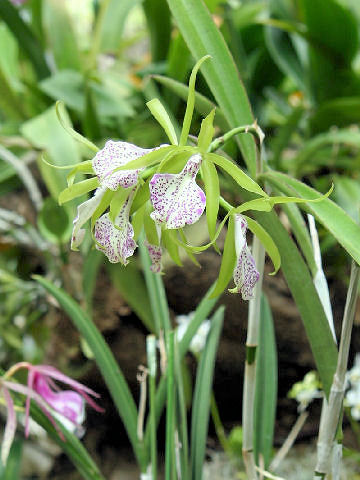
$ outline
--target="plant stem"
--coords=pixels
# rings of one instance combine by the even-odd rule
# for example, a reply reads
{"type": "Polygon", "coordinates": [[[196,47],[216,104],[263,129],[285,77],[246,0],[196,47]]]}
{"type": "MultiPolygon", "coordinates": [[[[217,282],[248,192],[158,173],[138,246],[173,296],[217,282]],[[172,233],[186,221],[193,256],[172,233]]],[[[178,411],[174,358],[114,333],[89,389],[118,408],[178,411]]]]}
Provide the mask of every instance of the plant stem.
{"type": "Polygon", "coordinates": [[[167,398],[166,421],[166,434],[165,457],[165,480],[173,480],[175,468],[175,434],[174,430],[175,396],[174,361],[174,331],[170,331],[167,338],[168,342],[167,343],[168,365],[167,370],[167,398]]]}
{"type": "Polygon", "coordinates": [[[243,407],[242,414],[243,420],[242,424],[243,428],[243,457],[247,475],[249,480],[256,480],[258,477],[255,467],[255,461],[253,447],[254,413],[255,386],[256,384],[256,356],[258,344],[258,336],[260,317],[260,308],[265,255],[264,249],[257,237],[254,237],[253,244],[253,256],[260,275],[257,283],[254,289],[254,298],[249,302],[248,323],[248,327],[246,345],[246,357],[244,378],[243,399],[243,407]]]}
{"type": "Polygon", "coordinates": [[[359,267],[353,261],[352,263],[349,288],[348,289],[343,319],[340,343],[337,366],[330,392],[328,401],[324,398],[320,424],[318,441],[317,446],[317,461],[313,479],[316,480],[324,479],[329,472],[331,467],[330,463],[336,432],[338,427],[342,409],[345,386],[345,376],[347,368],[351,334],[352,329],[357,297],[357,291],[360,275],[359,267]]]}
{"type": "Polygon", "coordinates": [[[255,139],[258,146],[260,146],[263,140],[264,136],[262,131],[255,121],[254,123],[250,125],[240,126],[233,129],[229,131],[223,135],[213,140],[209,147],[208,152],[212,152],[216,150],[224,144],[234,136],[241,133],[249,133],[253,135],[255,139]]]}
{"type": "Polygon", "coordinates": [[[157,368],[156,353],[156,337],[150,334],[147,338],[147,354],[149,373],[149,404],[150,438],[150,449],[151,469],[152,479],[156,480],[157,476],[157,437],[156,432],[157,428],[156,417],[156,372],[157,368]]]}

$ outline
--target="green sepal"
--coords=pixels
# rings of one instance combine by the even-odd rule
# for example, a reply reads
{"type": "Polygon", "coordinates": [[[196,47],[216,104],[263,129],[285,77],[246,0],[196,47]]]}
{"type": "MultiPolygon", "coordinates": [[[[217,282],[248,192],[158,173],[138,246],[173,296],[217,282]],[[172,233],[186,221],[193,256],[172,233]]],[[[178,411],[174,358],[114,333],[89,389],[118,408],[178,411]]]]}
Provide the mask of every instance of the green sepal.
{"type": "Polygon", "coordinates": [[[132,188],[124,189],[126,188],[120,188],[120,189],[116,191],[114,196],[112,198],[110,203],[109,218],[114,225],[115,221],[115,220],[119,213],[122,207],[132,191],[132,188]]]}
{"type": "Polygon", "coordinates": [[[144,224],[144,220],[146,208],[146,204],[145,204],[141,207],[133,214],[131,223],[132,223],[133,228],[134,232],[134,240],[136,241],[140,235],[143,229],[144,224]]]}
{"type": "Polygon", "coordinates": [[[264,228],[257,222],[251,218],[244,215],[248,225],[249,230],[259,239],[263,246],[266,252],[269,256],[274,266],[275,271],[269,274],[271,275],[275,275],[279,269],[281,265],[281,257],[278,249],[275,243],[272,238],[264,228]]]}
{"type": "Polygon", "coordinates": [[[207,152],[213,138],[215,131],[213,124],[215,113],[215,109],[213,109],[202,122],[200,132],[198,138],[198,147],[201,153],[205,153],[207,152]]]}
{"type": "Polygon", "coordinates": [[[236,262],[235,239],[235,228],[234,217],[230,216],[228,224],[228,229],[224,244],[222,259],[219,273],[218,278],[213,291],[210,298],[215,298],[219,296],[225,289],[229,283],[233,274],[236,262]]]}
{"type": "Polygon", "coordinates": [[[151,244],[154,245],[159,246],[160,244],[160,240],[159,236],[157,232],[156,224],[150,216],[150,214],[153,209],[153,208],[150,202],[147,202],[145,207],[144,226],[145,233],[147,241],[151,244]]]}
{"type": "MultiPolygon", "coordinates": [[[[195,256],[191,250],[192,249],[185,249],[186,252],[189,258],[197,267],[201,267],[200,263],[196,260],[195,256]]],[[[181,228],[177,230],[179,231],[178,232],[183,243],[183,244],[187,244],[187,239],[184,232],[182,228],[181,228]]],[[[180,244],[181,246],[181,241],[180,244]]]]}
{"type": "Polygon", "coordinates": [[[267,195],[259,185],[251,178],[247,175],[234,163],[224,157],[214,153],[208,153],[204,156],[212,161],[216,165],[223,169],[227,174],[231,176],[238,185],[246,190],[260,195],[267,198],[267,195]]]}
{"type": "Polygon", "coordinates": [[[168,137],[172,145],[178,145],[178,142],[176,134],[175,129],[166,110],[158,98],[155,98],[150,101],[146,103],[147,106],[154,117],[158,122],[164,130],[168,137]]]}
{"type": "Polygon", "coordinates": [[[158,166],[157,171],[159,173],[165,172],[168,173],[178,173],[182,170],[190,156],[198,152],[197,148],[191,147],[184,146],[186,147],[179,147],[174,151],[168,153],[162,160],[158,166]]]}
{"type": "Polygon", "coordinates": [[[183,265],[179,254],[179,247],[175,240],[176,235],[176,231],[174,230],[163,230],[162,233],[162,242],[166,250],[176,265],[181,266],[183,265]]]}
{"type": "Polygon", "coordinates": [[[205,60],[206,61],[211,55],[206,55],[199,60],[195,65],[192,71],[189,82],[189,87],[187,103],[183,124],[179,145],[182,146],[186,145],[190,129],[194,109],[195,99],[195,86],[196,78],[198,71],[205,60]]]}
{"type": "Polygon", "coordinates": [[[130,216],[134,213],[140,208],[149,200],[150,196],[149,186],[150,178],[137,190],[137,191],[133,200],[130,211],[130,216]]]}
{"type": "Polygon", "coordinates": [[[73,185],[75,178],[77,173],[90,174],[94,174],[94,171],[92,165],[92,160],[87,160],[89,161],[82,162],[74,167],[69,173],[67,176],[67,181],[68,187],[72,185],[73,185]]]}
{"type": "Polygon", "coordinates": [[[95,177],[77,183],[70,186],[61,192],[58,199],[59,205],[63,205],[62,204],[80,196],[93,190],[99,187],[99,180],[95,177]]]}
{"type": "Polygon", "coordinates": [[[69,125],[63,112],[66,111],[63,101],[57,101],[55,106],[56,110],[56,114],[59,121],[61,125],[69,135],[79,142],[83,144],[92,151],[96,153],[100,150],[96,145],[86,138],[77,132],[69,125]]]}
{"type": "Polygon", "coordinates": [[[204,181],[206,197],[206,215],[207,221],[210,240],[214,240],[213,239],[216,233],[216,224],[218,215],[219,207],[220,189],[219,184],[219,180],[216,168],[212,162],[212,161],[207,158],[205,158],[201,166],[201,173],[203,181],[204,181]]]}
{"type": "Polygon", "coordinates": [[[113,174],[119,171],[126,170],[130,170],[148,167],[154,165],[162,160],[164,156],[173,151],[179,147],[171,145],[173,146],[168,146],[159,148],[155,150],[133,160],[125,164],[114,169],[112,173],[113,174]]]}

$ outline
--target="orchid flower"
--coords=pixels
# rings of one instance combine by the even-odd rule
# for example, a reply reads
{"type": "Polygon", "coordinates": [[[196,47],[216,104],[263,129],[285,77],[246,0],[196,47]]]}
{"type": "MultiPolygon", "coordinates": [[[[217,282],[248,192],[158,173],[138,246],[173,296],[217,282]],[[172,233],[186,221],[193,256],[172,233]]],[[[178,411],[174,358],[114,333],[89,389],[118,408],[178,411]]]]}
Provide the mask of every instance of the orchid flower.
{"type": "Polygon", "coordinates": [[[154,175],[151,180],[149,185],[150,191],[150,197],[154,210],[150,216],[157,224],[162,224],[168,229],[176,229],[184,227],[187,224],[192,224],[199,220],[204,210],[206,202],[205,194],[196,182],[196,176],[200,168],[202,159],[200,154],[196,154],[190,157],[182,171],[178,174],[160,173],[154,175]]]}
{"type": "Polygon", "coordinates": [[[95,229],[94,236],[96,243],[96,248],[104,253],[108,258],[111,263],[121,263],[126,266],[128,262],[127,258],[133,255],[137,245],[134,239],[134,231],[129,219],[131,203],[135,193],[135,188],[126,200],[115,219],[114,223],[111,221],[109,213],[102,215],[95,223],[95,229]]]}
{"type": "Polygon", "coordinates": [[[114,170],[125,165],[131,161],[136,159],[156,149],[144,149],[130,143],[124,142],[117,142],[110,140],[106,142],[105,147],[98,152],[92,161],[92,166],[94,171],[98,178],[101,185],[113,191],[117,191],[120,187],[127,188],[134,187],[138,181],[138,173],[144,169],[143,168],[128,170],[119,170],[114,173],[114,170]]]}
{"type": "Polygon", "coordinates": [[[235,268],[233,273],[233,277],[236,288],[229,290],[234,293],[241,293],[243,300],[249,300],[253,298],[253,290],[259,278],[259,273],[256,268],[255,262],[252,256],[246,241],[247,221],[241,214],[235,214],[235,246],[237,259],[235,268]]]}
{"type": "Polygon", "coordinates": [[[35,402],[57,430],[60,437],[65,440],[54,419],[55,416],[67,429],[74,430],[79,430],[85,418],[85,402],[97,411],[102,412],[103,410],[91,397],[99,398],[98,394],[84,385],[63,374],[54,367],[46,365],[33,365],[26,362],[21,362],[14,365],[3,377],[0,384],[1,392],[4,397],[8,413],[1,453],[1,459],[5,465],[16,430],[16,416],[13,401],[9,391],[15,392],[26,396],[25,409],[25,436],[27,437],[29,433],[30,405],[31,399],[35,402]],[[28,374],[27,385],[23,385],[14,381],[8,380],[12,375],[22,368],[28,369],[28,374]],[[58,381],[70,386],[72,390],[61,390],[54,381],[58,381]]]}
{"type": "Polygon", "coordinates": [[[151,262],[150,270],[154,273],[158,273],[158,274],[162,273],[162,262],[161,264],[162,256],[162,250],[161,246],[152,244],[147,241],[144,242],[144,243],[148,251],[151,262]]]}

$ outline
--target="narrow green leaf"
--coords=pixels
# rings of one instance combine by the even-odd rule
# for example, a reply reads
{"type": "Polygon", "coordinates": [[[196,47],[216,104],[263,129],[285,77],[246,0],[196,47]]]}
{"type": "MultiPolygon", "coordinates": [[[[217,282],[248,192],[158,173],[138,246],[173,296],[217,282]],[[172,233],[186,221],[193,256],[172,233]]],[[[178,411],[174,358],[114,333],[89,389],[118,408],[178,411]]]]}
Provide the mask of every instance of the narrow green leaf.
{"type": "Polygon", "coordinates": [[[66,441],[62,441],[57,431],[50,421],[36,404],[32,402],[30,411],[30,415],[33,420],[45,429],[54,442],[58,444],[62,451],[64,451],[68,457],[85,480],[105,480],[105,479],[90,455],[77,437],[66,429],[61,423],[54,419],[58,428],[62,433],[66,441]]]}
{"type": "Polygon", "coordinates": [[[99,181],[97,177],[93,177],[95,178],[90,178],[77,183],[72,185],[61,192],[59,196],[58,201],[60,205],[71,200],[91,191],[95,189],[99,186],[99,181]]]}
{"type": "Polygon", "coordinates": [[[248,224],[249,229],[251,230],[253,234],[257,236],[264,247],[265,250],[269,256],[274,266],[275,270],[270,274],[272,275],[276,274],[279,269],[281,265],[281,259],[279,251],[277,246],[270,235],[268,233],[259,223],[255,221],[250,217],[244,216],[248,224]]]}
{"type": "Polygon", "coordinates": [[[21,473],[20,471],[22,462],[23,442],[25,441],[15,438],[11,446],[10,453],[5,466],[0,465],[0,476],[1,480],[21,480],[21,473]]]}
{"type": "MultiPolygon", "coordinates": [[[[360,264],[360,228],[351,217],[327,197],[320,202],[307,204],[304,208],[315,216],[325,228],[329,230],[336,239],[358,264],[360,264]]],[[[279,172],[269,172],[264,175],[267,181],[281,191],[288,195],[294,194],[311,199],[315,199],[320,195],[317,191],[299,181],[279,172]]]]}
{"type": "Polygon", "coordinates": [[[178,145],[178,141],[174,127],[171,122],[170,118],[160,100],[156,98],[146,103],[147,106],[156,120],[157,120],[164,130],[168,137],[172,145],[178,145]]]}
{"type": "MultiPolygon", "coordinates": [[[[219,106],[223,112],[231,128],[253,123],[253,117],[246,93],[233,60],[226,44],[220,32],[215,25],[211,16],[202,1],[196,0],[168,0],[171,11],[188,46],[195,59],[199,59],[208,54],[212,59],[202,66],[202,72],[219,106]]],[[[251,136],[246,134],[239,137],[242,153],[248,169],[253,178],[256,173],[256,156],[255,143],[251,136]]]]}
{"type": "Polygon", "coordinates": [[[102,253],[95,249],[90,251],[85,257],[82,272],[82,287],[84,295],[87,311],[90,314],[92,310],[92,305],[93,295],[95,290],[97,277],[100,267],[103,262],[104,257],[102,253]]]}
{"type": "Polygon", "coordinates": [[[125,267],[121,265],[107,263],[107,270],[110,272],[111,280],[122,296],[139,318],[147,329],[151,332],[155,333],[155,325],[148,292],[141,271],[132,263],[130,263],[125,267]]]}
{"type": "Polygon", "coordinates": [[[258,463],[260,454],[265,462],[265,469],[268,467],[272,451],[277,397],[277,351],[272,314],[269,304],[265,295],[262,295],[261,301],[259,339],[259,344],[257,349],[256,378],[256,386],[254,416],[254,451],[256,460],[258,463]]]}
{"type": "Polygon", "coordinates": [[[201,153],[206,153],[209,147],[214,135],[215,131],[213,124],[215,112],[214,108],[209,114],[202,122],[200,132],[198,138],[198,143],[197,145],[201,153]]]}
{"type": "Polygon", "coordinates": [[[81,60],[76,37],[71,20],[67,8],[66,2],[59,0],[47,0],[43,5],[43,25],[45,29],[48,43],[51,47],[55,62],[58,70],[64,69],[77,70],[81,70],[81,60]]]}
{"type": "Polygon", "coordinates": [[[192,411],[191,428],[191,458],[192,480],[202,480],[203,472],[203,468],[209,420],[211,392],[212,386],[216,354],[224,316],[224,307],[220,307],[215,313],[211,319],[211,328],[207,338],[205,347],[201,355],[198,367],[194,392],[192,411]]]}
{"type": "MultiPolygon", "coordinates": [[[[326,395],[328,395],[337,363],[337,351],[324,310],[314,286],[312,278],[302,256],[277,216],[274,212],[265,213],[254,211],[253,215],[258,223],[269,233],[281,254],[281,265],[285,278],[293,296],[301,316],[317,367],[326,395]]],[[[251,198],[251,195],[244,191],[243,196],[247,199],[251,198]]]]}
{"type": "Polygon", "coordinates": [[[225,289],[229,283],[231,278],[232,277],[236,262],[236,256],[234,235],[235,233],[234,224],[234,220],[233,216],[230,216],[228,224],[228,229],[224,244],[224,246],[219,274],[215,286],[214,290],[210,298],[215,298],[221,294],[225,289]]]}
{"type": "Polygon", "coordinates": [[[104,339],[90,318],[67,293],[52,284],[44,278],[34,274],[34,279],[42,285],[48,293],[54,296],[86,341],[93,354],[98,367],[105,381],[125,427],[139,465],[146,469],[147,464],[145,453],[137,437],[137,410],[134,401],[124,377],[113,355],[104,339]]]}
{"type": "Polygon", "coordinates": [[[166,59],[170,43],[171,35],[171,22],[169,9],[166,0],[144,0],[143,6],[150,34],[152,61],[157,62],[163,61],[166,59]]]}
{"type": "Polygon", "coordinates": [[[209,158],[213,163],[217,165],[225,171],[229,175],[243,188],[251,192],[256,193],[262,196],[267,197],[267,195],[257,183],[251,178],[247,175],[234,163],[224,157],[217,154],[211,153],[207,153],[205,158],[209,158]]]}
{"type": "Polygon", "coordinates": [[[182,146],[186,145],[188,136],[189,134],[192,120],[195,102],[195,87],[196,77],[199,70],[203,63],[211,56],[205,55],[197,61],[192,71],[189,82],[189,86],[187,104],[183,124],[179,145],[182,146]]]}
{"type": "Polygon", "coordinates": [[[213,240],[216,232],[216,224],[218,215],[219,205],[220,192],[219,181],[216,169],[212,161],[207,158],[205,158],[201,166],[201,170],[202,178],[204,182],[205,186],[206,200],[206,214],[210,240],[213,240]]]}
{"type": "Polygon", "coordinates": [[[38,78],[41,79],[50,75],[50,71],[47,65],[42,47],[40,43],[26,23],[22,19],[19,14],[17,9],[7,0],[0,0],[0,18],[5,22],[16,38],[20,47],[25,53],[32,63],[38,78]]]}

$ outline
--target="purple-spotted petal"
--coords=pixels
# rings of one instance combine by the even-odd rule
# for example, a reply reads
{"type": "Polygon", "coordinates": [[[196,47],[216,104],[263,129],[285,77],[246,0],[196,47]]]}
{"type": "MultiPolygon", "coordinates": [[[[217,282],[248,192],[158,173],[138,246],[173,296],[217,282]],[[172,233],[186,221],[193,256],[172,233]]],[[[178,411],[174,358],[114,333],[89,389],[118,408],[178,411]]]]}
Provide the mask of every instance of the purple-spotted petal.
{"type": "Polygon", "coordinates": [[[153,273],[161,273],[162,271],[162,250],[161,246],[159,246],[151,244],[147,241],[144,241],[145,245],[147,249],[151,260],[151,264],[150,269],[153,273]]]}
{"type": "Polygon", "coordinates": [[[231,291],[235,293],[241,293],[243,300],[249,300],[253,298],[253,290],[259,278],[259,273],[256,268],[255,262],[248,246],[247,247],[246,239],[247,223],[245,219],[242,215],[238,214],[235,217],[235,245],[237,257],[237,260],[233,275],[235,286],[231,291]]]}
{"type": "Polygon", "coordinates": [[[130,143],[124,142],[117,142],[110,140],[106,142],[105,147],[98,152],[92,161],[93,168],[102,186],[104,186],[111,190],[116,191],[121,187],[126,188],[132,187],[136,185],[138,181],[138,173],[144,169],[126,170],[121,170],[114,173],[113,172],[117,167],[121,167],[134,160],[152,151],[154,149],[144,149],[130,143]]]}
{"type": "Polygon", "coordinates": [[[79,205],[77,208],[77,215],[73,222],[73,229],[71,243],[71,250],[77,250],[79,246],[82,242],[84,238],[85,234],[85,230],[81,228],[92,216],[96,209],[100,203],[106,190],[106,187],[99,187],[96,191],[93,197],[79,205]]]}
{"type": "Polygon", "coordinates": [[[7,459],[10,452],[11,446],[13,442],[16,430],[16,423],[17,425],[16,415],[14,407],[14,403],[10,394],[6,387],[2,385],[2,393],[4,397],[5,402],[7,411],[7,419],[3,439],[1,449],[1,456],[2,464],[6,466],[7,459]]]}
{"type": "Polygon", "coordinates": [[[192,224],[199,220],[204,210],[206,202],[206,198],[204,193],[200,187],[196,184],[196,176],[199,170],[201,162],[201,156],[197,154],[190,158],[182,171],[177,174],[155,174],[152,178],[149,185],[151,202],[153,206],[154,210],[151,214],[151,218],[158,224],[164,224],[167,229],[176,229],[184,227],[187,224],[192,224]]]}
{"type": "Polygon", "coordinates": [[[108,213],[101,216],[95,223],[95,230],[94,234],[96,242],[96,248],[104,253],[108,258],[111,263],[121,263],[125,266],[128,262],[128,258],[132,256],[137,245],[134,239],[134,231],[129,219],[129,212],[131,203],[130,196],[125,202],[113,224],[108,213]]]}

